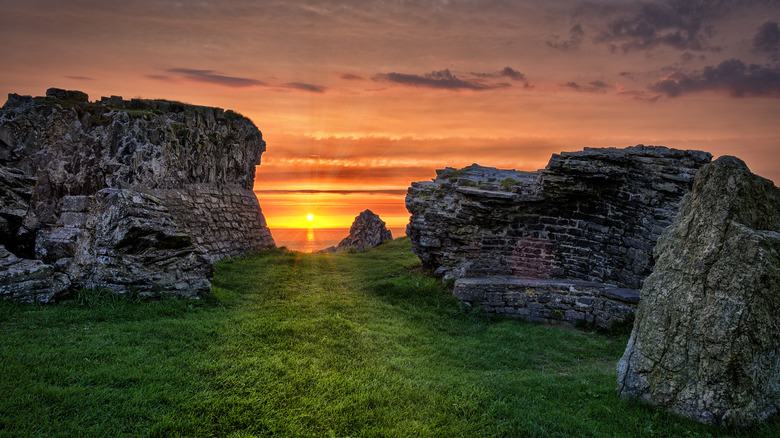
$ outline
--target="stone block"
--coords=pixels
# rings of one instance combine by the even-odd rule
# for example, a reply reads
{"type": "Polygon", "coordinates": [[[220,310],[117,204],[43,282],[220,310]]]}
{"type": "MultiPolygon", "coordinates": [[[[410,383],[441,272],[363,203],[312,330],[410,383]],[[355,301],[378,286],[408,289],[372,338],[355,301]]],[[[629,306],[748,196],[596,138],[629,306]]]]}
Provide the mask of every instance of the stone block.
{"type": "Polygon", "coordinates": [[[81,213],[88,212],[92,205],[93,200],[93,196],[64,196],[62,199],[62,208],[61,208],[63,212],[77,212],[81,213]]]}
{"type": "Polygon", "coordinates": [[[83,229],[77,228],[59,227],[56,228],[40,230],[37,235],[35,245],[35,254],[36,258],[46,263],[53,263],[64,258],[72,258],[75,254],[77,250],[77,242],[78,236],[84,232],[83,229]]]}
{"type": "Polygon", "coordinates": [[[85,213],[75,212],[66,211],[61,213],[60,220],[60,224],[65,227],[72,227],[83,228],[85,225],[89,217],[89,213],[85,213]]]}

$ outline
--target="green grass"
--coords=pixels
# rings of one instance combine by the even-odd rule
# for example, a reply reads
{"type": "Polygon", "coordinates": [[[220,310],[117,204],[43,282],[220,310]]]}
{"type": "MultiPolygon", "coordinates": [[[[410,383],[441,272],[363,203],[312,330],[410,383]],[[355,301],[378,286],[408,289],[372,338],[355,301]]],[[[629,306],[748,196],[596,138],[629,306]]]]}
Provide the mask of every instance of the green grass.
{"type": "Polygon", "coordinates": [[[100,291],[82,291],[77,299],[54,306],[0,304],[0,436],[232,436],[371,437],[628,436],[779,436],[780,424],[774,421],[751,430],[730,430],[702,425],[615,396],[616,364],[628,340],[625,334],[611,336],[490,317],[478,312],[464,313],[437,280],[421,273],[406,237],[364,253],[310,255],[271,249],[254,256],[224,261],[217,266],[213,296],[199,301],[166,300],[151,302],[108,296],[100,291]]]}

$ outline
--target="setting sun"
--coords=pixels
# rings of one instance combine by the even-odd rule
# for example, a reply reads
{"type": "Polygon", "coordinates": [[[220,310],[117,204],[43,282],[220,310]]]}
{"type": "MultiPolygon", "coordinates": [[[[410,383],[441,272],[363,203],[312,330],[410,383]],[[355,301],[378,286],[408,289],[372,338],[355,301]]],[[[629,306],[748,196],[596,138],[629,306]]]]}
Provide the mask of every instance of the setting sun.
{"type": "Polygon", "coordinates": [[[307,221],[312,222],[314,219],[314,215],[310,213],[306,217],[307,221]]]}

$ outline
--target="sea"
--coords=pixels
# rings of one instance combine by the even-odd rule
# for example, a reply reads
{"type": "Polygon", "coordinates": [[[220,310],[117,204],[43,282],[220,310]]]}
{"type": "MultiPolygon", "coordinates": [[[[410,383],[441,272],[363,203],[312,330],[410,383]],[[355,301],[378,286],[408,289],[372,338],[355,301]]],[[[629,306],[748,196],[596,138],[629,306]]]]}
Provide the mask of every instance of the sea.
{"type": "MultiPolygon", "coordinates": [[[[318,251],[336,245],[342,240],[349,235],[349,228],[271,228],[270,230],[277,247],[285,247],[290,250],[309,253],[318,251]]],[[[403,227],[399,228],[388,228],[392,233],[393,238],[404,237],[406,228],[403,227]]]]}

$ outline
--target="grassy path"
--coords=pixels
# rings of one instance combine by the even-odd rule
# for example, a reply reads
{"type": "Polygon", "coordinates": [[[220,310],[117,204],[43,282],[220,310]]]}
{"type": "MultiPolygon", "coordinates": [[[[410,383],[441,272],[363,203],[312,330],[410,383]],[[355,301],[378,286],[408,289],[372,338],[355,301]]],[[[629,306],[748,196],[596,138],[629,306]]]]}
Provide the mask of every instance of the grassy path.
{"type": "Polygon", "coordinates": [[[418,261],[410,251],[408,239],[399,239],[374,251],[352,255],[328,254],[312,255],[276,250],[220,263],[214,282],[214,297],[194,302],[171,300],[141,303],[86,294],[78,300],[55,306],[25,306],[0,302],[0,436],[302,436],[452,437],[531,436],[778,436],[780,428],[775,422],[746,432],[707,427],[614,397],[615,365],[625,346],[627,335],[607,336],[461,312],[457,303],[435,280],[416,271],[418,261]]]}

